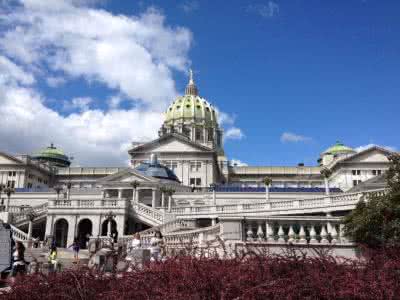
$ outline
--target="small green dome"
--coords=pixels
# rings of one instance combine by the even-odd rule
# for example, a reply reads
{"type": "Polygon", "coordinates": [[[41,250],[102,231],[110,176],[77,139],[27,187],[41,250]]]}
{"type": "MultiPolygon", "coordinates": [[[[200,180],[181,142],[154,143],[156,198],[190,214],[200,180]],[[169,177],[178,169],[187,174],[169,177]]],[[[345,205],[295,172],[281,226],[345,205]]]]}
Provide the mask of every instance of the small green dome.
{"type": "Polygon", "coordinates": [[[344,145],[344,144],[339,141],[337,141],[336,144],[330,147],[322,153],[325,154],[330,154],[334,155],[341,154],[355,153],[356,151],[349,147],[344,145]]]}
{"type": "Polygon", "coordinates": [[[209,102],[197,95],[183,95],[185,96],[178,97],[168,108],[165,114],[165,124],[171,124],[178,120],[187,120],[192,119],[200,121],[205,121],[205,125],[215,126],[217,123],[217,114],[215,110],[209,102]]]}
{"type": "Polygon", "coordinates": [[[48,162],[56,166],[61,167],[67,167],[71,164],[70,160],[64,153],[62,149],[55,148],[53,144],[52,143],[50,146],[42,150],[37,154],[32,157],[35,159],[44,162],[48,162]]]}

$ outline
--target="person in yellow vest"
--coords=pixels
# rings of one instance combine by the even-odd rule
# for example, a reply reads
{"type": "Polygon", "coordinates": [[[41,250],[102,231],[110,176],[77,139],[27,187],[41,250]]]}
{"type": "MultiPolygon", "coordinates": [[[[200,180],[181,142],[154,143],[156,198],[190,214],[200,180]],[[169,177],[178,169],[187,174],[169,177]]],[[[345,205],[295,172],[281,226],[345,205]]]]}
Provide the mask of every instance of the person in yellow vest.
{"type": "Polygon", "coordinates": [[[57,260],[57,250],[56,246],[52,246],[48,257],[49,266],[51,266],[50,270],[55,271],[57,270],[58,261],[57,260]]]}

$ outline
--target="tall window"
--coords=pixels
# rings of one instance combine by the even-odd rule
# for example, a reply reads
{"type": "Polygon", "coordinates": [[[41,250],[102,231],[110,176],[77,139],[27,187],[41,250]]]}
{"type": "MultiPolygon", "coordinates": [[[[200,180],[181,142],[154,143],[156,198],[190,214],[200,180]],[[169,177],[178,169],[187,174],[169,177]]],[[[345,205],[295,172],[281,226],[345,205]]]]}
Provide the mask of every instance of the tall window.
{"type": "Polygon", "coordinates": [[[196,128],[195,131],[195,137],[196,141],[202,141],[203,139],[203,132],[202,128],[196,128]]]}
{"type": "Polygon", "coordinates": [[[212,128],[209,128],[208,131],[208,141],[212,142],[214,139],[214,133],[212,128]]]}

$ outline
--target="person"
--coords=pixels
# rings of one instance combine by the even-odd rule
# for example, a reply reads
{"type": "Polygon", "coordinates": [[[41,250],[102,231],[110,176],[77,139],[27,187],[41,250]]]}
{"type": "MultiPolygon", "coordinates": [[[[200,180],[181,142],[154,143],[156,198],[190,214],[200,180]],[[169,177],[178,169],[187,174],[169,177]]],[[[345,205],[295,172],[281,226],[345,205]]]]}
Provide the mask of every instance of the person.
{"type": "Polygon", "coordinates": [[[74,259],[75,261],[73,262],[77,263],[79,259],[79,255],[80,245],[78,239],[79,238],[74,238],[73,244],[68,247],[69,248],[73,248],[74,255],[74,259]]]}
{"type": "Polygon", "coordinates": [[[25,247],[21,241],[17,241],[15,245],[15,250],[13,253],[13,261],[11,275],[12,277],[16,277],[19,274],[23,275],[26,271],[26,263],[24,258],[25,248],[25,247]]]}
{"type": "Polygon", "coordinates": [[[139,249],[141,246],[140,234],[139,233],[135,233],[133,236],[133,239],[129,242],[128,246],[128,250],[131,251],[134,249],[139,249]]]}
{"type": "Polygon", "coordinates": [[[160,231],[156,231],[154,235],[150,240],[150,250],[151,260],[153,261],[157,261],[161,259],[161,249],[163,246],[163,240],[162,235],[160,231]]]}
{"type": "Polygon", "coordinates": [[[51,266],[50,270],[55,271],[57,270],[58,261],[57,260],[57,250],[56,246],[53,246],[50,250],[50,252],[48,258],[49,266],[51,266]]]}
{"type": "Polygon", "coordinates": [[[141,248],[141,244],[140,235],[139,233],[135,233],[133,236],[133,237],[128,243],[127,248],[127,252],[126,261],[134,263],[135,261],[135,254],[131,252],[133,251],[133,250],[141,248]]]}

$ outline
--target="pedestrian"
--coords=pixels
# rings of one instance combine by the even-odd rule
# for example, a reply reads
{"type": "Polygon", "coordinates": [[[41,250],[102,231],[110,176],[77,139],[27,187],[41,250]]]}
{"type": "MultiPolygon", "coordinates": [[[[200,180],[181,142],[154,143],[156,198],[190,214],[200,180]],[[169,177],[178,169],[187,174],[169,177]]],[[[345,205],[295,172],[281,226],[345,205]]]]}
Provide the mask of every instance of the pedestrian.
{"type": "Polygon", "coordinates": [[[25,247],[21,241],[17,241],[15,245],[15,249],[13,253],[13,262],[12,266],[11,277],[14,278],[18,276],[18,275],[22,275],[25,274],[26,270],[26,263],[24,258],[25,248],[25,247]]]}
{"type": "Polygon", "coordinates": [[[79,259],[79,255],[80,245],[78,239],[79,238],[74,238],[74,240],[72,244],[67,248],[71,248],[72,247],[74,254],[74,263],[77,263],[79,259]]]}
{"type": "Polygon", "coordinates": [[[151,260],[153,261],[157,261],[161,259],[161,250],[163,247],[164,246],[163,239],[162,235],[160,231],[156,231],[154,235],[150,240],[150,248],[151,260]]]}
{"type": "Polygon", "coordinates": [[[51,268],[48,268],[52,271],[56,271],[57,269],[58,264],[57,255],[57,246],[56,248],[55,246],[51,248],[50,251],[48,258],[49,266],[51,266],[51,268]]]}

